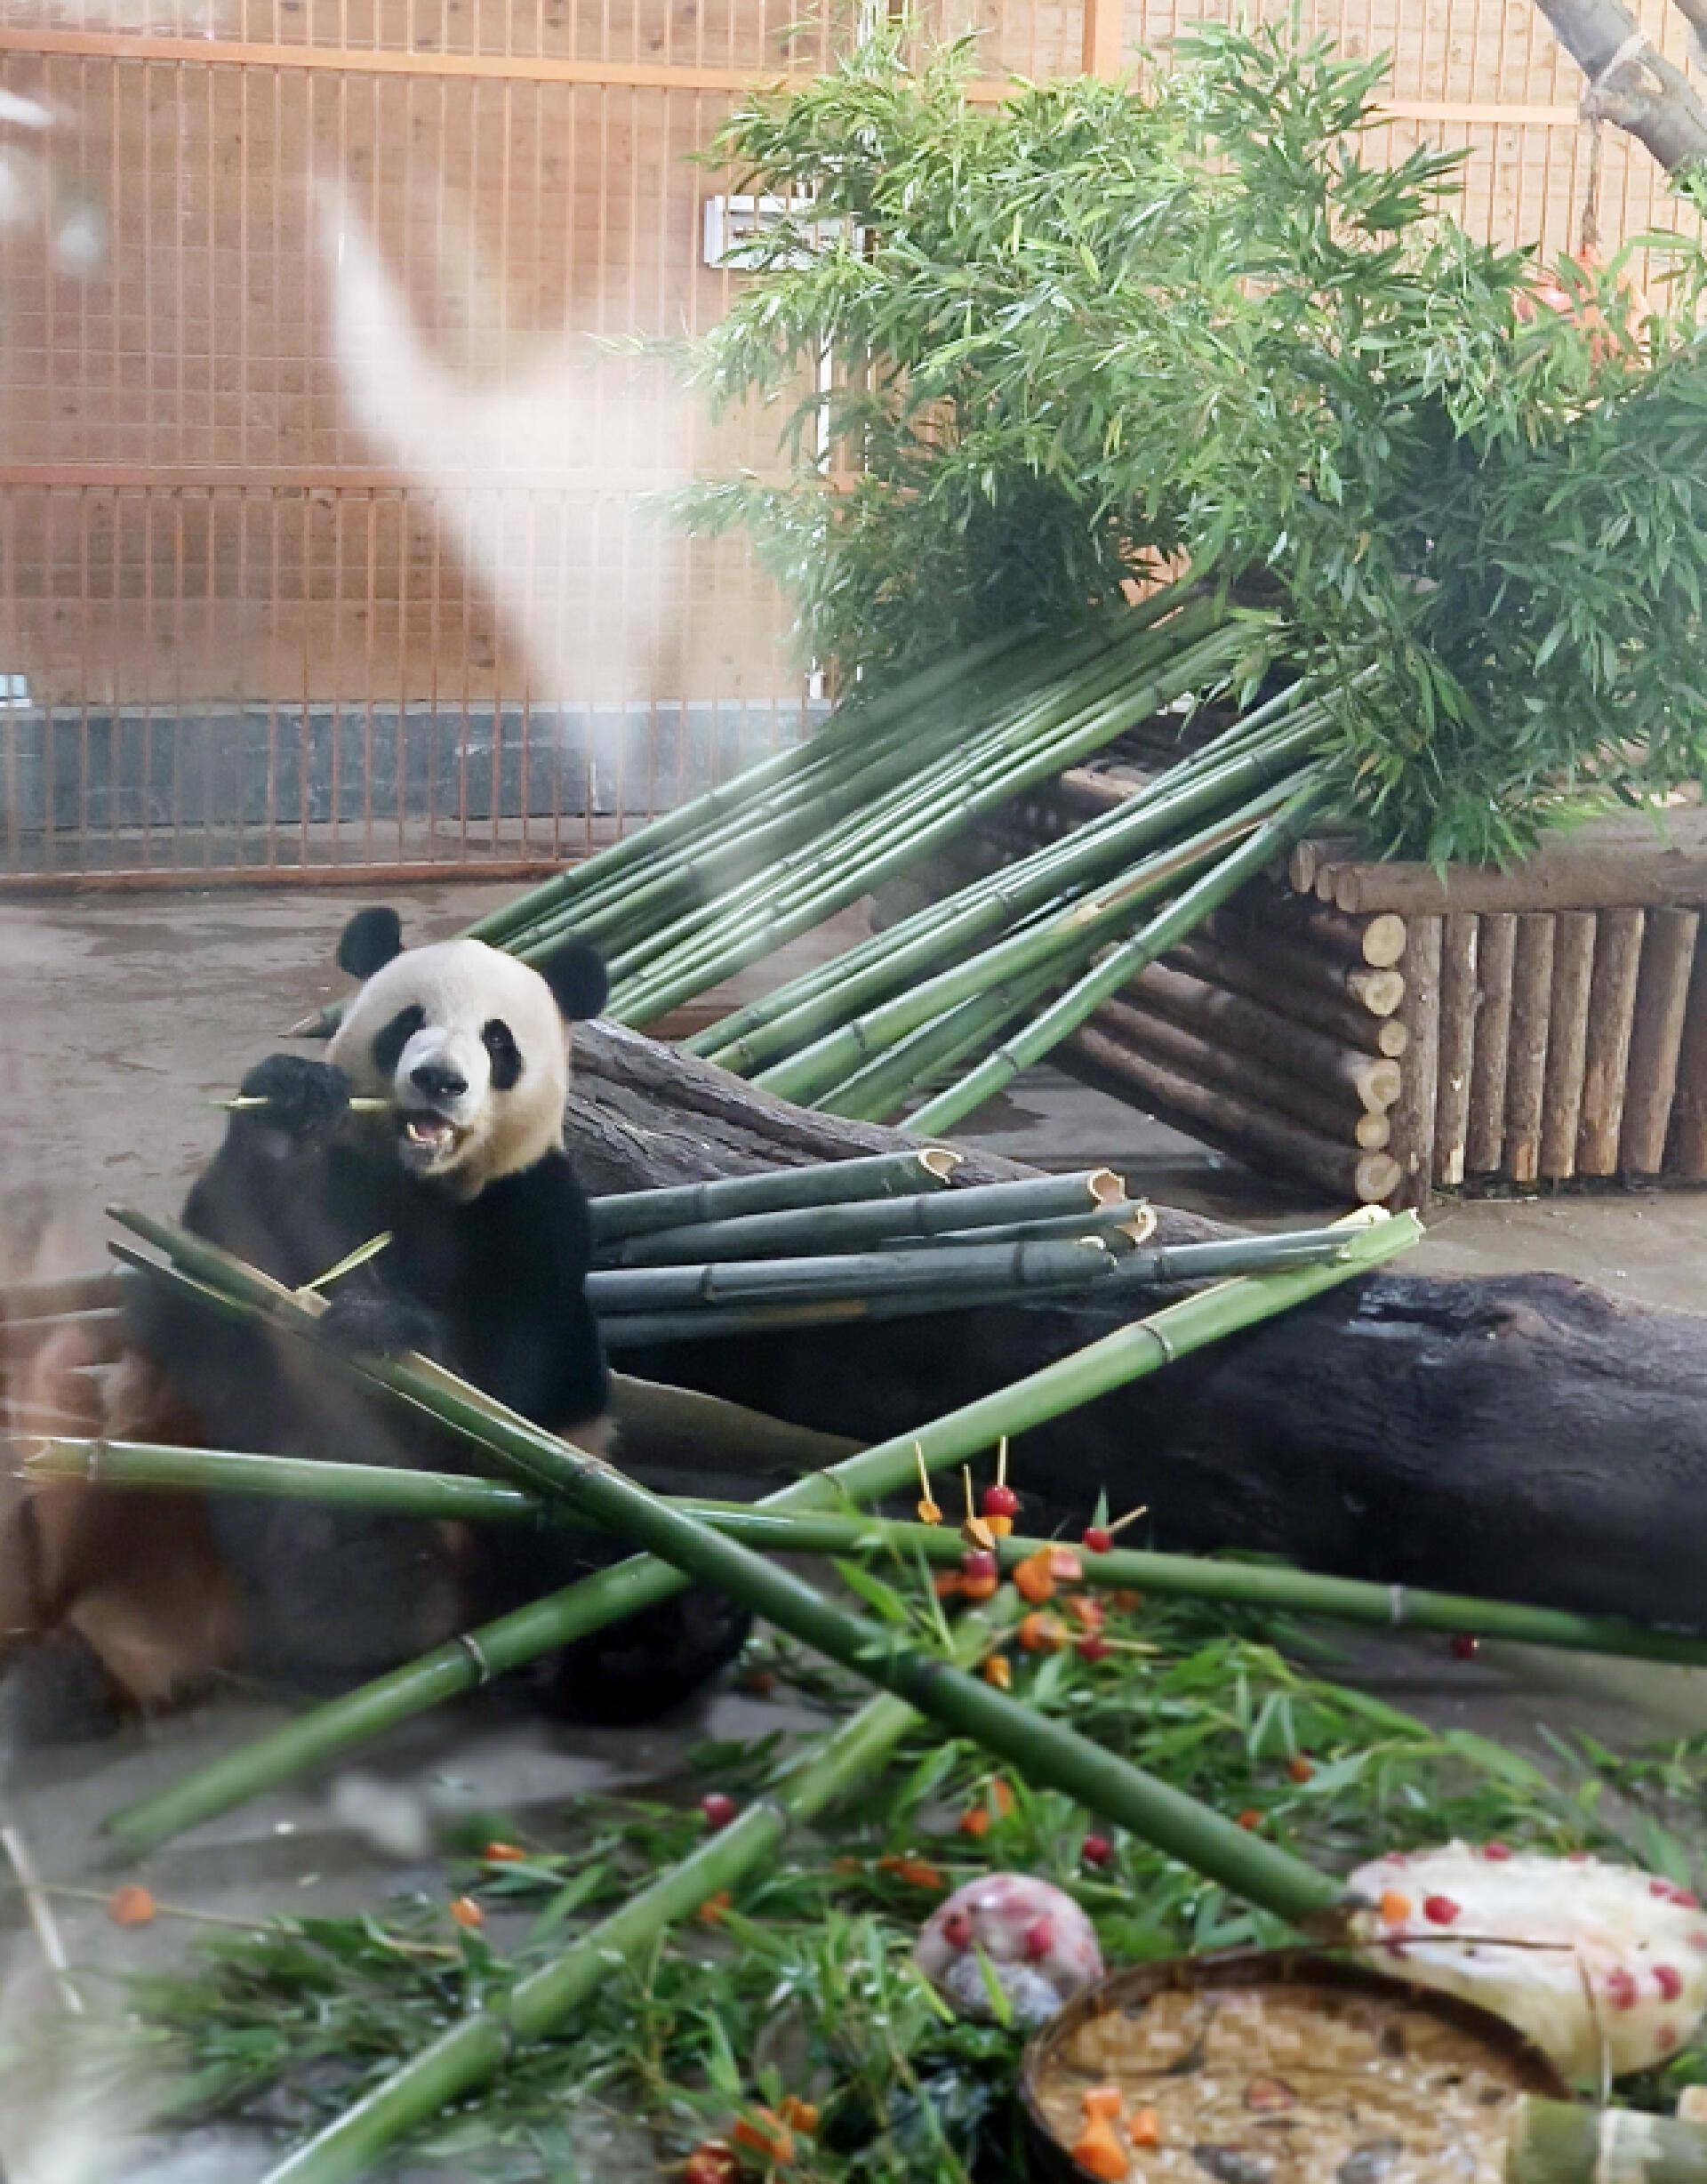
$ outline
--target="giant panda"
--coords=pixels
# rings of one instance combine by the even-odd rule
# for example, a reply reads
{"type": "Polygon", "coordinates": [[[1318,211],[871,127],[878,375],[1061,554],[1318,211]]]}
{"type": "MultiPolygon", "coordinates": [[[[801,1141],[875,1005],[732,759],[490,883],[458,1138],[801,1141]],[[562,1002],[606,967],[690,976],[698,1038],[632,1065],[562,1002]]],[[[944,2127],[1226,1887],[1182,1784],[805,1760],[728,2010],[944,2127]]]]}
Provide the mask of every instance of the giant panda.
{"type": "MultiPolygon", "coordinates": [[[[604,965],[589,945],[572,943],[542,972],[469,937],[408,950],[395,910],[370,909],[351,919],[337,947],[340,967],[360,981],[324,1061],[275,1055],[248,1072],[227,1136],[187,1199],[184,1224],[295,1289],[315,1281],[381,1233],[390,1239],[377,1254],[326,1286],[325,1337],[357,1352],[422,1351],[540,1425],[602,1447],[610,1387],[597,1324],[584,1292],[591,1244],[588,1209],[563,1141],[571,1023],[596,1015],[606,997],[604,965]],[[351,1112],[352,1096],[383,1099],[383,1113],[351,1112]]],[[[491,1528],[471,1538],[419,1520],[224,1495],[210,1501],[212,1538],[238,1594],[245,1667],[264,1678],[317,1690],[367,1675],[607,1562],[621,1551],[606,1539],[552,1529],[491,1528]]],[[[392,1398],[364,1393],[299,1339],[220,1320],[180,1294],[148,1282],[128,1307],[137,1346],[195,1415],[209,1445],[456,1471],[469,1467],[468,1448],[392,1398]]],[[[532,1679],[555,1709],[583,1720],[637,1722],[664,1710],[705,1680],[740,1650],[748,1621],[714,1596],[688,1592],[565,1650],[532,1679]]]]}

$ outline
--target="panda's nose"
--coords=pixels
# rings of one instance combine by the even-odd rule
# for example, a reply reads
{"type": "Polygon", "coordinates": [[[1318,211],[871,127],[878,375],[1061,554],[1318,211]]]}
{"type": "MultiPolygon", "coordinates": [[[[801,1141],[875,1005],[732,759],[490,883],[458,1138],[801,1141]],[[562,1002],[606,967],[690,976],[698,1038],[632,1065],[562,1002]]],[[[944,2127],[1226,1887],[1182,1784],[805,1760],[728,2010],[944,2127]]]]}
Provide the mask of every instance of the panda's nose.
{"type": "Polygon", "coordinates": [[[411,1071],[411,1081],[426,1097],[448,1101],[459,1097],[468,1090],[468,1080],[456,1072],[432,1062],[424,1062],[411,1071]]]}

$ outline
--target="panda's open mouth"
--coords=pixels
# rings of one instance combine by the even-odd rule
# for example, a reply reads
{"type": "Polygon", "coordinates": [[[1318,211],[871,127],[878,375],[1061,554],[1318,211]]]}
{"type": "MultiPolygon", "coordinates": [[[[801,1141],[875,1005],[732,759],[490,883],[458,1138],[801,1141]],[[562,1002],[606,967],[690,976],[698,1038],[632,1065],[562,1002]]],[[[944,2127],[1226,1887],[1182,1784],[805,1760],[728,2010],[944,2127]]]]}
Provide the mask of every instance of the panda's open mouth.
{"type": "Polygon", "coordinates": [[[437,1165],[455,1152],[468,1133],[442,1113],[427,1110],[399,1111],[397,1120],[400,1149],[405,1161],[424,1166],[437,1165]]]}

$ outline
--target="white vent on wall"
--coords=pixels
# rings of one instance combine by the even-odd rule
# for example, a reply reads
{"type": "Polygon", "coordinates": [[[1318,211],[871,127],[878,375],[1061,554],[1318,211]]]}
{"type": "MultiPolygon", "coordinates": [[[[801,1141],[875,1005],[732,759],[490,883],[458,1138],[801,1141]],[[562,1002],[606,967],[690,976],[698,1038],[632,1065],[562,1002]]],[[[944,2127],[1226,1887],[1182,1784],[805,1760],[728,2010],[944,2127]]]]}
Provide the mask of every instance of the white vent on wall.
{"type": "MultiPolygon", "coordinates": [[[[716,269],[752,269],[754,245],[791,210],[797,216],[810,210],[808,200],[797,201],[793,207],[781,197],[734,194],[707,198],[703,209],[703,255],[705,265],[716,269]]],[[[826,244],[847,235],[849,223],[838,217],[828,217],[815,225],[826,244]]]]}
{"type": "Polygon", "coordinates": [[[29,706],[31,700],[27,677],[24,673],[0,671],[0,708],[20,708],[29,706]]]}

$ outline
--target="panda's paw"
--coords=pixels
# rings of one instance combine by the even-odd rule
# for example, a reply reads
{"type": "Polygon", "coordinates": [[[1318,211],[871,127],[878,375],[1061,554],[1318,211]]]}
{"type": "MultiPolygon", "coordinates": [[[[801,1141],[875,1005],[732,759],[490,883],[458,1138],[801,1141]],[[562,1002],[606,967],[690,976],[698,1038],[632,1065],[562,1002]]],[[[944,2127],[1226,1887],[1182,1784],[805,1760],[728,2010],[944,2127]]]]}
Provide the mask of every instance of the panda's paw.
{"type": "Polygon", "coordinates": [[[324,1337],[346,1354],[393,1357],[416,1350],[433,1357],[438,1351],[439,1322],[430,1311],[409,1299],[370,1291],[351,1290],[341,1295],[335,1293],[317,1326],[324,1337]]]}
{"type": "Polygon", "coordinates": [[[252,1118],[268,1128],[303,1140],[326,1135],[347,1115],[352,1084],[344,1072],[335,1065],[295,1056],[274,1056],[259,1064],[245,1075],[238,1089],[241,1098],[266,1100],[266,1109],[239,1112],[235,1119],[240,1124],[252,1118]]]}

